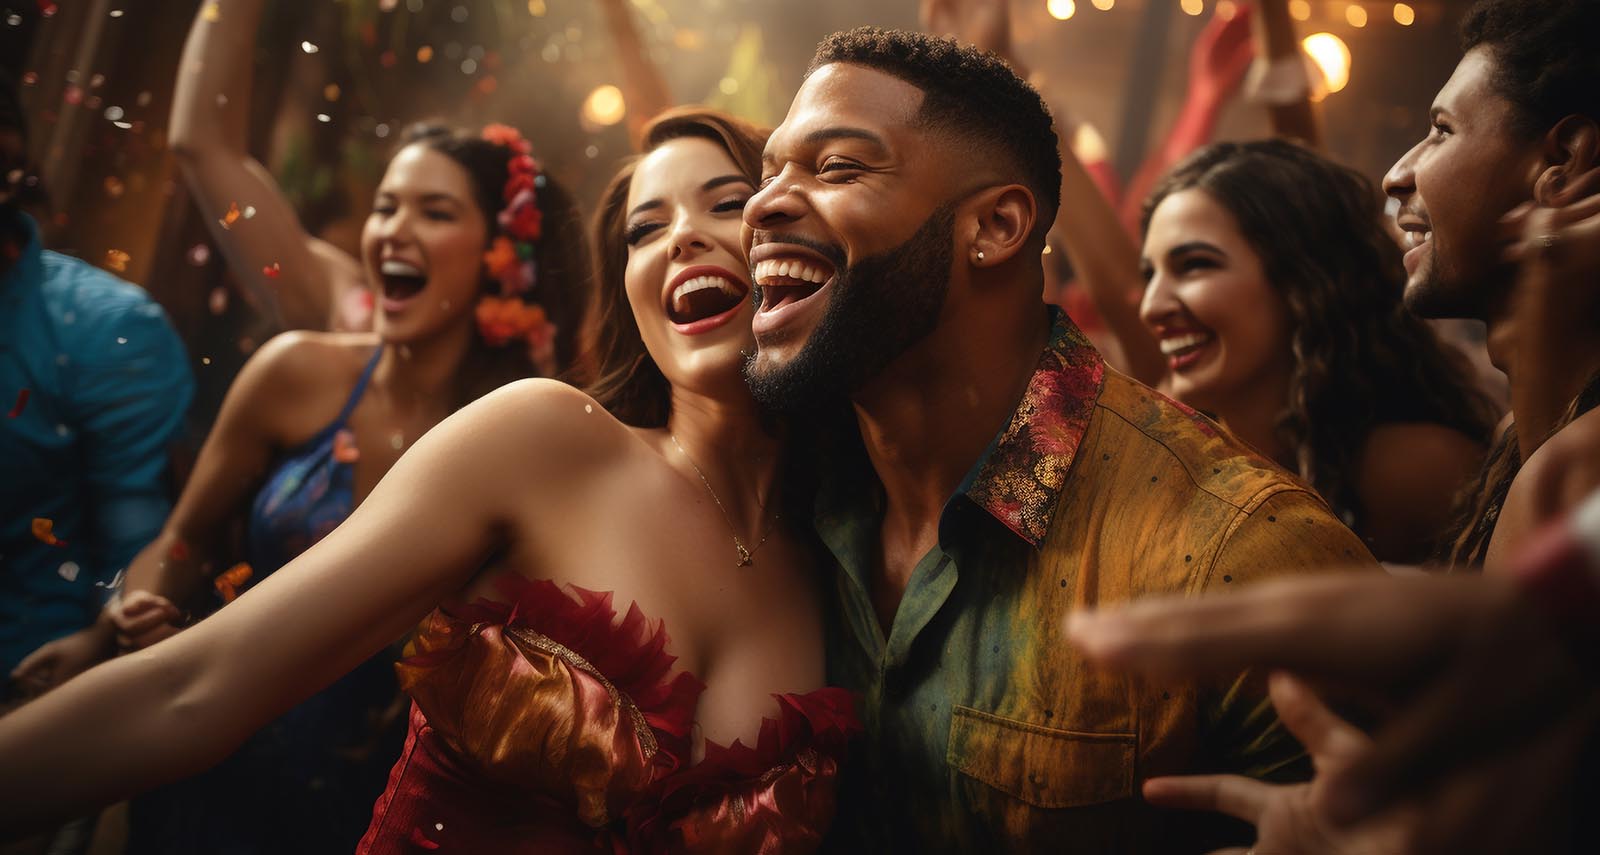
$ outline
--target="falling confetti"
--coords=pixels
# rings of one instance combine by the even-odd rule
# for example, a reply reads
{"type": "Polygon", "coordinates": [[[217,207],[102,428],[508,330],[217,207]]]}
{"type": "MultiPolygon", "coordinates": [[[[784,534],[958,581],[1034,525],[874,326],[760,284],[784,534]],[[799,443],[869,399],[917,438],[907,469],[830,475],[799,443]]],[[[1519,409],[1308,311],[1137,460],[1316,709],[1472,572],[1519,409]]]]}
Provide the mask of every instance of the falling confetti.
{"type": "Polygon", "coordinates": [[[226,312],[229,304],[229,293],[225,287],[218,286],[211,291],[208,300],[208,307],[211,313],[220,316],[226,312]]]}
{"type": "Polygon", "coordinates": [[[31,530],[34,537],[47,545],[62,547],[66,546],[67,542],[56,537],[53,533],[53,521],[46,518],[33,518],[31,525],[31,530]]]}
{"type": "Polygon", "coordinates": [[[80,570],[79,564],[71,561],[63,563],[58,569],[58,574],[65,580],[69,582],[75,582],[78,577],[80,570]]]}
{"type": "Polygon", "coordinates": [[[191,554],[188,545],[183,541],[179,540],[174,542],[168,553],[169,559],[176,561],[187,561],[191,554]]]}
{"type": "Polygon", "coordinates": [[[15,404],[8,414],[8,418],[18,418],[24,410],[31,394],[30,388],[23,388],[19,390],[15,404]]]}
{"type": "Polygon", "coordinates": [[[428,45],[423,45],[418,50],[416,56],[418,62],[425,64],[431,61],[433,57],[434,51],[432,47],[428,45]]]}
{"type": "Polygon", "coordinates": [[[241,214],[237,203],[230,203],[229,209],[219,222],[225,229],[229,229],[239,218],[241,214]]]}
{"type": "Polygon", "coordinates": [[[225,604],[230,603],[238,597],[240,588],[253,576],[253,571],[249,563],[239,563],[221,574],[214,580],[214,585],[225,604]]]}
{"type": "Polygon", "coordinates": [[[111,249],[107,251],[105,259],[105,266],[115,272],[126,272],[127,265],[131,258],[128,252],[116,249],[111,249]]]}
{"type": "Polygon", "coordinates": [[[309,41],[301,41],[301,47],[302,51],[307,54],[314,54],[319,51],[319,47],[315,44],[309,41]]]}
{"type": "Polygon", "coordinates": [[[207,244],[202,243],[192,246],[187,254],[188,262],[192,265],[198,267],[204,266],[209,260],[210,256],[210,250],[207,244]]]}
{"type": "Polygon", "coordinates": [[[254,206],[247,206],[243,209],[242,214],[243,218],[247,220],[251,219],[255,216],[257,212],[254,206]]]}
{"type": "Polygon", "coordinates": [[[334,461],[345,464],[351,464],[359,460],[360,452],[357,446],[353,432],[347,429],[342,429],[336,433],[333,450],[334,461]]]}
{"type": "Polygon", "coordinates": [[[279,263],[275,262],[270,265],[264,266],[262,270],[263,275],[270,279],[278,279],[281,272],[281,268],[279,263]]]}

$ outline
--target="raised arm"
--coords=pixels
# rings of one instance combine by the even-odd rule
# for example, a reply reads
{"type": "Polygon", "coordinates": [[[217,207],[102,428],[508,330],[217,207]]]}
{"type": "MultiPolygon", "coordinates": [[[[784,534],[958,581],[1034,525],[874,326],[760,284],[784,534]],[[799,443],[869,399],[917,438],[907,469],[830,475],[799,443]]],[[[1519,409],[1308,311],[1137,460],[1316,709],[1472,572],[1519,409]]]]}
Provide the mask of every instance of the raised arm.
{"type": "Polygon", "coordinates": [[[245,150],[256,33],[265,0],[233,0],[219,4],[203,3],[191,27],[181,59],[169,129],[169,143],[188,186],[234,276],[278,324],[288,328],[327,329],[332,321],[335,295],[363,284],[363,272],[357,260],[306,233],[296,213],[268,171],[245,150]],[[225,222],[232,208],[255,208],[255,216],[225,222]]]}
{"type": "Polygon", "coordinates": [[[1117,343],[1121,358],[1112,365],[1149,386],[1156,386],[1166,374],[1166,360],[1162,355],[1157,341],[1139,318],[1138,306],[1144,290],[1139,248],[1070,145],[1071,134],[1059,127],[1062,167],[1061,205],[1052,233],[1067,252],[1078,281],[1085,289],[1117,343]]]}
{"type": "Polygon", "coordinates": [[[1276,75],[1285,75],[1289,80],[1277,80],[1286,90],[1270,95],[1264,91],[1255,94],[1266,102],[1267,116],[1272,124],[1272,136],[1285,139],[1296,139],[1313,148],[1322,146],[1322,127],[1317,122],[1317,114],[1310,104],[1310,86],[1306,79],[1306,64],[1302,61],[1299,40],[1294,33],[1294,19],[1290,19],[1290,3],[1286,0],[1261,0],[1261,16],[1256,32],[1256,51],[1267,69],[1279,69],[1276,75]]]}
{"type": "Polygon", "coordinates": [[[667,84],[659,69],[652,61],[640,38],[628,4],[622,0],[600,0],[599,4],[616,49],[621,72],[630,136],[636,143],[645,123],[674,104],[667,84]]]}
{"type": "Polygon", "coordinates": [[[571,445],[587,427],[578,392],[550,381],[521,381],[489,395],[445,420],[410,449],[342,526],[226,608],[169,641],[98,666],[0,722],[0,828],[19,830],[24,823],[41,824],[198,771],[221,758],[253,731],[400,637],[433,607],[465,585],[496,547],[518,543],[517,510],[539,496],[570,495],[577,482],[571,445]]]}

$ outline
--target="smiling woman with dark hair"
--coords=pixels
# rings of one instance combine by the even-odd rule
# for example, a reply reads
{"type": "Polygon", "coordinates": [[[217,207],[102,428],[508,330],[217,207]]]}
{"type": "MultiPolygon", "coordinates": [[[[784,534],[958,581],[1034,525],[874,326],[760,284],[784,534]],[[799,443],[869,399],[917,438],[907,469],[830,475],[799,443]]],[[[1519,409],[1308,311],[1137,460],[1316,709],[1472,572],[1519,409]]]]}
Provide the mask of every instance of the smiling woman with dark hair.
{"type": "Polygon", "coordinates": [[[1257,450],[1312,484],[1383,560],[1415,563],[1427,558],[1445,525],[1451,499],[1481,461],[1496,415],[1490,402],[1475,390],[1463,359],[1403,307],[1400,253],[1382,225],[1378,193],[1365,178],[1298,144],[1274,140],[1207,145],[1176,166],[1147,199],[1143,221],[1146,290],[1140,315],[1169,361],[1159,387],[1179,400],[1216,417],[1257,450]]]}

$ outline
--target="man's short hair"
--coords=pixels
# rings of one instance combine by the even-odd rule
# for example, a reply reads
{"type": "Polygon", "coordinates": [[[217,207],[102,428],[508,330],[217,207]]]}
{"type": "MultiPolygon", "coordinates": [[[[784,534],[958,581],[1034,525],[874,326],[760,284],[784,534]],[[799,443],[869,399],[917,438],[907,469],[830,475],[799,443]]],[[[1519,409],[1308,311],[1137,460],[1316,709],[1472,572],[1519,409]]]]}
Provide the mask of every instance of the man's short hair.
{"type": "Polygon", "coordinates": [[[917,117],[919,124],[992,149],[1022,172],[1024,184],[1033,192],[1040,210],[1034,234],[1043,234],[1051,225],[1060,202],[1061,160],[1050,112],[1040,95],[995,54],[959,44],[953,39],[899,30],[863,27],[831,35],[819,45],[806,76],[822,66],[837,63],[861,65],[900,79],[920,89],[925,96],[917,117]]]}
{"type": "Polygon", "coordinates": [[[1484,45],[1493,55],[1496,70],[1493,83],[1500,95],[1515,104],[1519,129],[1529,136],[1541,136],[1567,115],[1583,115],[1600,123],[1600,0],[1480,0],[1467,14],[1462,25],[1462,51],[1484,45]]]}

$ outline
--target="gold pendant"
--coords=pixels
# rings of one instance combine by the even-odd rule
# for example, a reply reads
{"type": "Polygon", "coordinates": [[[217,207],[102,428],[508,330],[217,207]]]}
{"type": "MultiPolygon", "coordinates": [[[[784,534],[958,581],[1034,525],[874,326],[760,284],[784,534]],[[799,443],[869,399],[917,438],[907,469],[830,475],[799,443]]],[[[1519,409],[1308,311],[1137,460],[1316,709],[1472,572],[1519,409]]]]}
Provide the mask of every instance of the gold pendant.
{"type": "Polygon", "coordinates": [[[753,561],[752,557],[749,551],[741,544],[736,544],[736,548],[738,555],[736,566],[743,567],[752,565],[753,561]]]}

